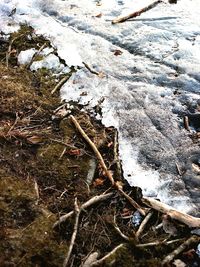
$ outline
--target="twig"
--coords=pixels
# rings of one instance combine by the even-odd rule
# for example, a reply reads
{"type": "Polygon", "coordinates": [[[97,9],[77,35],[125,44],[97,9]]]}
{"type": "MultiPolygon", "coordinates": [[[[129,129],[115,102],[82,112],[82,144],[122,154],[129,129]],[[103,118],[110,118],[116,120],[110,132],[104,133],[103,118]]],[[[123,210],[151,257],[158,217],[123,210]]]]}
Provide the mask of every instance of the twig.
{"type": "Polygon", "coordinates": [[[179,211],[166,204],[163,203],[155,199],[147,197],[143,197],[142,202],[148,206],[162,213],[164,213],[168,215],[173,219],[181,222],[187,225],[192,228],[199,228],[200,226],[200,218],[197,218],[179,211]]]}
{"type": "Polygon", "coordinates": [[[92,252],[94,253],[90,254],[83,264],[83,265],[80,266],[84,267],[91,267],[91,264],[95,262],[96,261],[99,254],[98,252],[92,252]]]}
{"type": "Polygon", "coordinates": [[[71,115],[69,116],[72,121],[77,129],[90,146],[94,152],[100,163],[106,175],[109,179],[112,185],[116,184],[115,183],[111,173],[107,168],[103,159],[100,153],[95,145],[87,135],[81,127],[80,125],[73,115],[71,115]]]}
{"type": "Polygon", "coordinates": [[[99,76],[99,72],[96,71],[92,69],[91,68],[87,63],[83,62],[84,65],[91,73],[96,75],[99,76]]]}
{"type": "Polygon", "coordinates": [[[94,152],[102,167],[106,175],[110,181],[113,187],[114,187],[129,201],[132,206],[136,209],[144,216],[145,216],[145,212],[144,209],[141,208],[138,203],[137,203],[128,195],[124,192],[121,186],[118,182],[115,182],[111,173],[106,166],[106,165],[102,156],[95,145],[88,136],[85,132],[81,127],[80,125],[73,115],[70,115],[69,117],[72,121],[79,132],[82,136],[87,142],[90,146],[94,152]]]}
{"type": "Polygon", "coordinates": [[[65,146],[60,156],[59,155],[59,160],[61,160],[65,153],[67,149],[66,146],[65,146]]]}
{"type": "Polygon", "coordinates": [[[129,202],[133,207],[139,211],[141,215],[145,216],[146,214],[145,210],[141,207],[140,208],[139,204],[135,201],[126,193],[120,188],[118,188],[118,190],[129,202]]]}
{"type": "Polygon", "coordinates": [[[34,180],[34,188],[36,193],[37,199],[37,203],[36,201],[37,205],[39,200],[40,199],[39,190],[38,184],[36,180],[34,180]]]}
{"type": "Polygon", "coordinates": [[[58,83],[53,89],[51,92],[51,96],[52,95],[66,82],[69,78],[69,76],[67,73],[66,76],[61,79],[58,83]]]}
{"type": "Polygon", "coordinates": [[[118,149],[118,134],[117,130],[115,130],[114,137],[114,150],[113,148],[114,152],[114,160],[116,164],[117,168],[117,173],[118,177],[121,177],[121,166],[119,158],[118,154],[119,156],[118,149]]]}
{"type": "MultiPolygon", "coordinates": [[[[92,198],[88,200],[88,201],[81,205],[80,210],[81,211],[101,201],[103,201],[107,199],[113,195],[113,193],[106,193],[108,194],[103,194],[96,196],[95,196],[92,198]]],[[[60,217],[59,220],[54,223],[53,228],[57,227],[59,225],[64,222],[70,217],[74,214],[74,211],[72,211],[60,217]]]]}
{"type": "Polygon", "coordinates": [[[16,112],[16,117],[15,121],[11,127],[10,128],[8,132],[7,133],[8,136],[12,130],[13,130],[17,123],[19,119],[18,112],[16,112]]]}
{"type": "Polygon", "coordinates": [[[64,261],[63,266],[64,267],[66,267],[70,258],[72,250],[74,246],[75,241],[78,229],[79,219],[81,210],[79,209],[77,201],[77,198],[75,198],[75,202],[74,204],[75,206],[74,211],[76,215],[74,226],[74,228],[70,243],[70,244],[67,255],[64,261]]]}
{"type": "Polygon", "coordinates": [[[91,267],[102,265],[107,259],[111,257],[120,249],[124,248],[126,246],[123,244],[121,244],[119,245],[112,250],[112,251],[107,254],[102,258],[92,263],[90,266],[91,267]]]}
{"type": "Polygon", "coordinates": [[[183,173],[180,168],[180,167],[176,161],[175,165],[176,163],[176,167],[179,175],[182,176],[183,174],[183,173]]]}
{"type": "Polygon", "coordinates": [[[114,215],[114,220],[113,225],[118,234],[125,240],[128,241],[130,241],[130,238],[124,234],[122,232],[116,223],[116,218],[114,215]]]}
{"type": "Polygon", "coordinates": [[[136,239],[138,239],[142,232],[143,232],[146,225],[152,216],[153,214],[152,210],[151,212],[149,212],[140,225],[138,230],[135,235],[136,239]]]}
{"type": "Polygon", "coordinates": [[[188,116],[184,116],[183,120],[185,129],[190,132],[189,121],[189,120],[188,116]]]}
{"type": "Polygon", "coordinates": [[[126,16],[121,17],[113,20],[112,23],[113,24],[115,24],[124,22],[129,19],[139,16],[143,13],[157,6],[158,4],[163,2],[164,1],[158,0],[149,5],[143,8],[138,11],[132,13],[126,16]]]}
{"type": "Polygon", "coordinates": [[[72,149],[80,149],[78,147],[71,145],[61,140],[54,139],[50,138],[50,141],[60,144],[61,144],[72,149]]]}
{"type": "Polygon", "coordinates": [[[192,236],[188,239],[177,248],[173,251],[167,256],[166,256],[162,262],[162,264],[163,266],[169,263],[178,255],[193,243],[196,243],[200,241],[200,237],[196,236],[192,236]]]}
{"type": "Polygon", "coordinates": [[[162,241],[148,242],[150,243],[141,244],[137,244],[136,247],[141,247],[139,248],[148,247],[155,246],[163,244],[166,245],[168,245],[179,242],[185,240],[181,238],[182,239],[176,239],[168,241],[166,241],[166,239],[162,241]]]}
{"type": "Polygon", "coordinates": [[[41,51],[45,48],[46,44],[45,42],[40,48],[33,56],[31,60],[26,66],[26,67],[28,70],[36,57],[37,56],[39,55],[41,51]]]}

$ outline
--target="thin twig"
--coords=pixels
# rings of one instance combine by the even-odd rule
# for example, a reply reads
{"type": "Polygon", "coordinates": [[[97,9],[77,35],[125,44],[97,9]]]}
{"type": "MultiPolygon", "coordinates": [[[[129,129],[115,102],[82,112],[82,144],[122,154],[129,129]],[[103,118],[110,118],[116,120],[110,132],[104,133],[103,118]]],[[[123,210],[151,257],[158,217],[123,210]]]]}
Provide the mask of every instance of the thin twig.
{"type": "Polygon", "coordinates": [[[175,165],[176,163],[176,167],[179,175],[182,176],[183,174],[183,173],[180,168],[179,164],[176,162],[175,165]]]}
{"type": "Polygon", "coordinates": [[[39,191],[39,189],[38,184],[36,180],[34,180],[34,188],[36,193],[37,199],[37,204],[40,198],[39,191]]]}
{"type": "Polygon", "coordinates": [[[116,222],[116,218],[114,215],[114,220],[113,225],[118,234],[125,240],[128,241],[130,241],[130,238],[124,234],[122,232],[118,226],[116,222]]]}
{"type": "Polygon", "coordinates": [[[112,251],[107,254],[102,258],[92,263],[90,266],[91,267],[102,265],[105,261],[111,257],[119,250],[125,247],[125,245],[123,244],[121,244],[119,245],[112,250],[112,251]]]}
{"type": "Polygon", "coordinates": [[[140,208],[139,204],[135,201],[126,193],[120,188],[118,188],[118,190],[129,202],[133,207],[139,211],[141,215],[145,216],[146,214],[145,210],[141,207],[140,208]]]}
{"type": "Polygon", "coordinates": [[[115,183],[111,173],[107,168],[103,159],[103,158],[95,145],[87,135],[81,127],[80,125],[73,115],[71,115],[69,116],[72,121],[77,129],[81,134],[82,136],[87,142],[90,146],[94,152],[100,163],[103,169],[106,174],[106,175],[109,179],[112,185],[116,184],[115,183]]]}
{"type": "Polygon", "coordinates": [[[53,89],[52,88],[51,95],[52,95],[66,82],[69,78],[69,74],[65,74],[67,75],[63,77],[53,89]]]}
{"type": "Polygon", "coordinates": [[[67,255],[64,261],[63,266],[64,267],[66,267],[69,261],[73,247],[74,247],[75,240],[77,235],[78,229],[79,219],[81,210],[79,209],[77,201],[77,198],[75,198],[75,204],[74,202],[75,208],[74,206],[74,211],[76,215],[74,226],[73,233],[71,239],[70,244],[67,255]]]}
{"type": "Polygon", "coordinates": [[[11,40],[9,44],[8,51],[6,53],[6,65],[8,68],[10,56],[12,50],[12,46],[15,40],[18,40],[16,39],[20,38],[26,34],[24,33],[22,34],[21,34],[18,36],[17,36],[11,40]]]}
{"type": "Polygon", "coordinates": [[[198,236],[192,236],[188,239],[177,248],[168,255],[166,256],[162,262],[162,265],[165,265],[169,263],[177,256],[188,247],[192,244],[195,243],[196,243],[200,241],[200,237],[198,236]]]}
{"type": "Polygon", "coordinates": [[[184,116],[183,120],[185,129],[190,132],[189,120],[188,116],[184,116]]]}
{"type": "Polygon", "coordinates": [[[84,267],[91,267],[91,264],[95,262],[96,261],[99,254],[98,252],[94,252],[90,254],[87,258],[83,264],[83,265],[80,266],[84,267]]]}
{"type": "Polygon", "coordinates": [[[40,48],[38,51],[36,51],[29,63],[26,65],[26,68],[29,69],[36,57],[37,56],[39,55],[41,51],[45,48],[46,44],[45,42],[40,48]]]}
{"type": "Polygon", "coordinates": [[[91,147],[100,163],[100,164],[104,171],[106,175],[110,181],[113,187],[114,187],[129,201],[132,206],[136,209],[144,216],[146,215],[145,210],[140,207],[139,204],[134,201],[129,195],[124,192],[121,186],[118,182],[115,182],[111,173],[108,169],[106,165],[102,156],[96,146],[91,140],[82,128],[78,122],[73,115],[70,115],[69,117],[72,121],[79,132],[86,141],[90,146],[91,147]]]}
{"type": "MultiPolygon", "coordinates": [[[[113,193],[106,193],[108,194],[103,194],[96,196],[95,196],[92,198],[88,200],[88,201],[81,205],[80,210],[81,211],[101,201],[103,201],[107,199],[113,195],[113,193]]],[[[72,211],[60,217],[59,220],[54,223],[53,228],[57,227],[59,225],[64,222],[70,217],[74,214],[74,211],[72,211]]]]}
{"type": "Polygon", "coordinates": [[[92,69],[91,68],[87,63],[83,62],[84,65],[91,73],[96,75],[99,76],[99,72],[96,71],[92,69]]]}
{"type": "Polygon", "coordinates": [[[121,174],[121,166],[119,158],[118,147],[119,146],[118,143],[118,134],[117,130],[115,130],[114,137],[114,150],[113,148],[114,154],[114,160],[116,164],[117,168],[117,173],[118,177],[119,177],[123,176],[121,174]]]}
{"type": "Polygon", "coordinates": [[[13,130],[17,123],[19,119],[18,112],[16,112],[16,117],[15,121],[11,127],[10,128],[8,132],[7,133],[8,136],[12,130],[13,130]]]}
{"type": "Polygon", "coordinates": [[[138,239],[143,231],[144,231],[144,229],[146,225],[152,216],[153,214],[152,210],[151,212],[149,212],[140,225],[138,230],[137,231],[135,235],[136,239],[138,239]]]}
{"type": "Polygon", "coordinates": [[[176,239],[168,241],[166,241],[166,239],[162,241],[148,242],[150,243],[141,244],[137,244],[136,247],[140,247],[141,248],[155,246],[164,244],[162,245],[168,245],[179,242],[185,240],[182,238],[180,239],[176,239]]]}
{"type": "Polygon", "coordinates": [[[143,8],[138,11],[132,13],[126,16],[121,17],[113,20],[112,23],[113,24],[121,23],[124,22],[129,19],[139,16],[143,13],[157,6],[158,4],[164,2],[160,0],[158,0],[154,2],[147,6],[143,8]]]}

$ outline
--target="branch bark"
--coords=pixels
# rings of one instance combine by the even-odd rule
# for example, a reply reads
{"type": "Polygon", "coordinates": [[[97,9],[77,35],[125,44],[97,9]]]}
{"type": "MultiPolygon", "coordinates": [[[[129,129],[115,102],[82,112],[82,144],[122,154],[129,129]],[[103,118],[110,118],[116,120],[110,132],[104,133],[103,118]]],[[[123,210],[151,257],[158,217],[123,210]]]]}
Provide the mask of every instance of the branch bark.
{"type": "Polygon", "coordinates": [[[127,21],[129,19],[139,16],[143,13],[155,7],[160,3],[162,3],[162,1],[160,0],[158,0],[149,5],[143,8],[138,11],[132,13],[126,16],[121,17],[113,20],[112,23],[113,24],[121,23],[127,21]]]}
{"type": "Polygon", "coordinates": [[[162,213],[164,213],[168,215],[173,219],[183,223],[192,228],[199,228],[200,226],[200,218],[197,218],[179,211],[166,204],[163,203],[155,199],[147,197],[143,197],[142,202],[148,206],[162,213]]]}

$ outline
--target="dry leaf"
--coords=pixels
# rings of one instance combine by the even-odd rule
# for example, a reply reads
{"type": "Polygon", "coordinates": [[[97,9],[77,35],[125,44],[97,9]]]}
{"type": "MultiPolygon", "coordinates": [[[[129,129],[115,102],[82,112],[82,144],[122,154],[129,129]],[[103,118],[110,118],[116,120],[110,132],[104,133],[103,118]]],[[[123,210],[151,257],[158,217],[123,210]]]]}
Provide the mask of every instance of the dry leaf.
{"type": "Polygon", "coordinates": [[[114,55],[117,56],[122,54],[124,53],[120,50],[116,49],[115,51],[114,49],[114,55]]]}
{"type": "Polygon", "coordinates": [[[104,179],[100,178],[99,178],[95,179],[95,181],[93,183],[94,187],[103,185],[104,183],[104,179]]]}
{"type": "Polygon", "coordinates": [[[70,155],[80,156],[81,152],[81,150],[79,149],[70,149],[72,150],[68,150],[66,153],[70,155]]]}
{"type": "Polygon", "coordinates": [[[42,142],[43,140],[41,136],[35,136],[37,135],[29,137],[28,136],[27,140],[29,143],[34,144],[38,144],[42,142]]]}

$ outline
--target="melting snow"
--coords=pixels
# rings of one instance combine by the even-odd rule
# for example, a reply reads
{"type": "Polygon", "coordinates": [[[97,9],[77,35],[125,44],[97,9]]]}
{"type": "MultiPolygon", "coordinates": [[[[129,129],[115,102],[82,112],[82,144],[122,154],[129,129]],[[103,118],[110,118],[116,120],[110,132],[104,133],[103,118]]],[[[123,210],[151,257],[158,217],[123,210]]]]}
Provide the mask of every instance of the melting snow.
{"type": "MultiPolygon", "coordinates": [[[[175,5],[170,5],[166,2],[161,4],[131,21],[113,26],[110,21],[118,16],[135,11],[153,1],[147,0],[121,0],[100,1],[100,5],[96,5],[98,1],[84,0],[63,1],[59,0],[44,1],[40,0],[2,0],[0,6],[1,30],[6,33],[16,30],[20,23],[27,23],[33,27],[36,34],[41,34],[48,38],[60,57],[70,66],[81,67],[60,90],[62,99],[77,101],[90,109],[101,102],[102,116],[102,122],[107,126],[115,126],[119,132],[119,150],[125,177],[131,184],[140,186],[143,190],[144,194],[158,197],[163,201],[181,210],[197,212],[200,205],[199,177],[191,172],[191,165],[193,160],[200,157],[199,147],[192,142],[183,128],[177,114],[184,112],[189,108],[196,109],[200,93],[200,52],[200,4],[199,0],[181,0],[175,5]],[[87,63],[94,70],[105,75],[99,76],[92,74],[84,67],[83,62],[87,63]],[[177,172],[176,163],[187,169],[183,177],[179,177],[177,172]],[[115,56],[115,50],[121,50],[121,55],[115,56]],[[9,16],[15,7],[16,13],[9,16]],[[98,13],[103,16],[97,17],[98,13]]],[[[34,62],[30,68],[34,69],[40,67],[61,68],[58,58],[47,52],[47,57],[42,61],[34,62]]]]}

